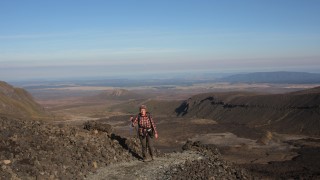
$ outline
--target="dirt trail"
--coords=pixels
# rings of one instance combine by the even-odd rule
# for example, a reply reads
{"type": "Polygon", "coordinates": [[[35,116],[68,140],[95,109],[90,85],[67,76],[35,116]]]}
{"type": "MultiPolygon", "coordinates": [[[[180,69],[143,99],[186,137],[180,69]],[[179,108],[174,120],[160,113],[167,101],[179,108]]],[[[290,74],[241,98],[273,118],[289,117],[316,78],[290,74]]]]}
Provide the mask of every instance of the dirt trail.
{"type": "Polygon", "coordinates": [[[107,167],[102,168],[97,171],[97,173],[89,175],[87,179],[93,179],[97,180],[102,179],[128,179],[132,180],[139,179],[169,179],[170,177],[167,172],[172,171],[176,171],[178,166],[184,164],[188,160],[192,161],[195,160],[200,160],[204,158],[200,153],[192,151],[185,151],[181,153],[173,153],[167,154],[163,157],[157,157],[154,161],[148,162],[144,162],[136,160],[136,161],[127,162],[114,164],[107,167]]]}

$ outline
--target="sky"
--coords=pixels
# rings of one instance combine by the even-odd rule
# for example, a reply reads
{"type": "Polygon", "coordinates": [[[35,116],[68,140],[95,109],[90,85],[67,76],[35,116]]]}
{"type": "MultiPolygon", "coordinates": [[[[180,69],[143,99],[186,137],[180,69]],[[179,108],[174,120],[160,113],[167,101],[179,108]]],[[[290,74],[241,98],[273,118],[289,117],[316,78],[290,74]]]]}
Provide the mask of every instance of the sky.
{"type": "Polygon", "coordinates": [[[52,79],[119,76],[130,77],[138,74],[192,72],[233,73],[242,72],[275,71],[291,71],[320,72],[320,0],[224,0],[160,0],[89,0],[27,0],[0,0],[0,80],[8,81],[34,79],[52,79]]]}

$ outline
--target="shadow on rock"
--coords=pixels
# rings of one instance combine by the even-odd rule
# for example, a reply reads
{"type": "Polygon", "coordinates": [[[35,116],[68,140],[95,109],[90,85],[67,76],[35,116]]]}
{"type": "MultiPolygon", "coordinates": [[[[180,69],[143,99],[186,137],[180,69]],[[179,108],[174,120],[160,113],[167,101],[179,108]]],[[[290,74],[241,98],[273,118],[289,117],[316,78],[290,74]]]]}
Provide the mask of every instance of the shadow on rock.
{"type": "Polygon", "coordinates": [[[138,149],[141,148],[137,146],[140,146],[135,142],[126,138],[122,138],[122,137],[113,133],[112,133],[110,137],[113,140],[119,141],[117,142],[125,149],[129,151],[129,153],[131,153],[135,158],[142,159],[142,158],[138,153],[138,149]]]}

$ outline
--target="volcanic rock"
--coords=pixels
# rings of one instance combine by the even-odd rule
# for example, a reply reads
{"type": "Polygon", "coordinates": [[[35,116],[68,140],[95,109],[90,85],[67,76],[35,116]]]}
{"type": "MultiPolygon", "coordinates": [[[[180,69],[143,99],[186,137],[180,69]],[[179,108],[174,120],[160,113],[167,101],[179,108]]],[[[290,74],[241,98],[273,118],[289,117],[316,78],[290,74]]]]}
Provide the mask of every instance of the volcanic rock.
{"type": "MultiPolygon", "coordinates": [[[[18,178],[31,179],[35,177],[39,179],[83,179],[88,173],[93,172],[98,168],[117,162],[127,162],[135,159],[132,152],[130,153],[128,149],[124,148],[126,146],[125,141],[120,143],[114,137],[118,136],[113,134],[109,135],[110,131],[106,132],[102,131],[95,135],[84,129],[68,126],[61,127],[49,124],[39,121],[31,121],[9,117],[0,114],[0,159],[3,165],[0,169],[0,179],[9,179],[18,178]]],[[[132,148],[139,149],[135,144],[131,144],[132,148]]]]}
{"type": "Polygon", "coordinates": [[[238,167],[226,161],[222,160],[221,156],[218,149],[213,145],[202,144],[198,141],[194,142],[190,141],[187,141],[183,148],[184,151],[197,151],[203,154],[204,158],[196,160],[190,161],[186,161],[185,164],[177,166],[176,168],[171,168],[173,169],[167,173],[172,177],[169,179],[229,179],[252,179],[251,174],[244,169],[238,167]]]}

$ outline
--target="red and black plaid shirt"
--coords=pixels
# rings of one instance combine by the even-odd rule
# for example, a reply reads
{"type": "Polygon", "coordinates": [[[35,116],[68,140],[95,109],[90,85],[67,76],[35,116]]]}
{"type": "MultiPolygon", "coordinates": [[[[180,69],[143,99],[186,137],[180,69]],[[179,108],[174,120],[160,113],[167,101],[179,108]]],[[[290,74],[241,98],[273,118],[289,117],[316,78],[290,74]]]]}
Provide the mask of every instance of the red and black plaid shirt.
{"type": "Polygon", "coordinates": [[[147,129],[149,129],[153,128],[153,129],[156,135],[157,133],[158,135],[155,124],[151,115],[150,114],[146,114],[146,116],[143,116],[140,114],[136,116],[132,121],[132,126],[135,126],[135,124],[139,123],[139,134],[143,136],[146,135],[147,131],[147,129]],[[150,116],[150,121],[149,119],[150,116]],[[140,117],[140,121],[139,119],[140,117]]]}

